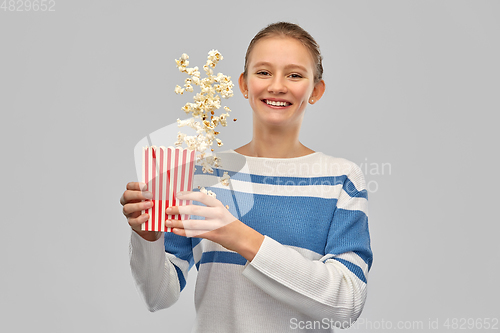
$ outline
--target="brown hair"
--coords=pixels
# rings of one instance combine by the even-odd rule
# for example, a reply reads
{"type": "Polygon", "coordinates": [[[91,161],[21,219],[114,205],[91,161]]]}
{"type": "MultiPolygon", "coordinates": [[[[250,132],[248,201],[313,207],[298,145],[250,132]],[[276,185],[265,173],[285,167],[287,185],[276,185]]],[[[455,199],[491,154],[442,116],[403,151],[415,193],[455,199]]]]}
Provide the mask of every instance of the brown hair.
{"type": "Polygon", "coordinates": [[[323,71],[322,62],[322,58],[319,46],[312,36],[309,33],[299,26],[295,24],[287,22],[278,22],[269,25],[257,33],[251,41],[247,49],[245,60],[244,71],[243,75],[246,80],[247,76],[247,65],[250,53],[257,42],[261,39],[274,36],[294,38],[303,44],[309,51],[315,63],[314,84],[318,83],[322,78],[323,71]]]}

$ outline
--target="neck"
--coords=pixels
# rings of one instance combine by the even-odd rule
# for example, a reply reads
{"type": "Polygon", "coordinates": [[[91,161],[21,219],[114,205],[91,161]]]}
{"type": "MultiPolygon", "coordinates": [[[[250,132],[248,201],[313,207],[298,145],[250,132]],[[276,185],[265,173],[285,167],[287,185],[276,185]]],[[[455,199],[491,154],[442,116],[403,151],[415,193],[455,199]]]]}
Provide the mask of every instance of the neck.
{"type": "Polygon", "coordinates": [[[279,158],[290,158],[304,156],[313,153],[314,151],[304,146],[299,140],[300,126],[290,127],[268,127],[256,126],[254,125],[252,141],[246,145],[235,150],[237,152],[244,155],[256,157],[279,158]]]}

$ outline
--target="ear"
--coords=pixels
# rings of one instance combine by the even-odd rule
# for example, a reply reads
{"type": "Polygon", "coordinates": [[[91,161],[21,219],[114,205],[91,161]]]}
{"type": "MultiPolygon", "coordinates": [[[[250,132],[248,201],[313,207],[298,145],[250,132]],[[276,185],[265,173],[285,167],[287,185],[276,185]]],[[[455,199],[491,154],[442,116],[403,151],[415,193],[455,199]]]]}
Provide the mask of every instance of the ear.
{"type": "Polygon", "coordinates": [[[309,100],[310,104],[314,104],[315,103],[322,97],[324,93],[326,88],[324,80],[320,80],[315,86],[309,100]]]}
{"type": "Polygon", "coordinates": [[[246,81],[244,77],[244,73],[241,73],[241,74],[238,81],[240,90],[243,95],[245,96],[248,92],[248,87],[246,81]]]}

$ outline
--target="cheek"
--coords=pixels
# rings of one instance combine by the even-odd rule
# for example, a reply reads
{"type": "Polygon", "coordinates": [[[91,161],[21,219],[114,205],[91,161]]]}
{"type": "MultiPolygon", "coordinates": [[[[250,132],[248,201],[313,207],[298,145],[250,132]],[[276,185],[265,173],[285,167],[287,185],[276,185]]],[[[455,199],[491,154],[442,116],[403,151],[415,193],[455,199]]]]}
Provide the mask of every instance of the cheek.
{"type": "Polygon", "coordinates": [[[253,95],[261,93],[263,89],[263,84],[257,81],[251,81],[248,83],[248,87],[249,95],[253,95]]]}
{"type": "Polygon", "coordinates": [[[295,96],[299,99],[306,101],[307,101],[312,93],[313,89],[308,85],[302,85],[304,86],[299,86],[295,87],[294,92],[295,96]]]}

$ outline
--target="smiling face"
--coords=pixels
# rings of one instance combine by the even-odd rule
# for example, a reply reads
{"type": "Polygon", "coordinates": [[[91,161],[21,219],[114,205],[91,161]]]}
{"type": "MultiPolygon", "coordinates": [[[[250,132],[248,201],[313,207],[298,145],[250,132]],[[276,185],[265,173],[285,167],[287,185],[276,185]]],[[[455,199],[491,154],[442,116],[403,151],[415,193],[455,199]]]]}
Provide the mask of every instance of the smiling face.
{"type": "Polygon", "coordinates": [[[264,124],[279,126],[300,126],[307,103],[315,103],[322,95],[324,91],[324,84],[323,80],[314,85],[314,74],[315,66],[311,55],[307,48],[298,40],[288,37],[269,37],[260,40],[256,43],[249,57],[247,77],[242,74],[239,81],[241,91],[248,96],[249,102],[254,112],[254,121],[257,125],[264,124]]]}

